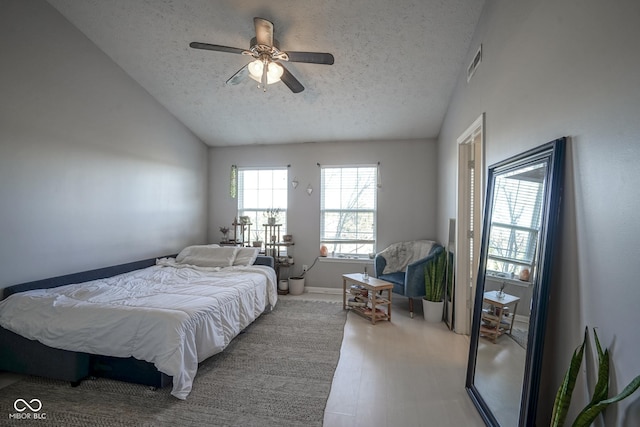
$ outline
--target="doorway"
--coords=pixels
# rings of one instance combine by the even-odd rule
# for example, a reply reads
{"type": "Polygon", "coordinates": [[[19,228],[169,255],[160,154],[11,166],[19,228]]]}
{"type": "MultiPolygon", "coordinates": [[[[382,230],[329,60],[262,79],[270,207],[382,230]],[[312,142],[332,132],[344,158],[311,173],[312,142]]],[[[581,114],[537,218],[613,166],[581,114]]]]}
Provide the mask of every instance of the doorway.
{"type": "Polygon", "coordinates": [[[455,332],[470,335],[471,328],[472,314],[478,268],[481,237],[483,185],[484,112],[465,131],[457,140],[458,146],[458,179],[455,264],[455,275],[456,279],[455,294],[455,332]]]}

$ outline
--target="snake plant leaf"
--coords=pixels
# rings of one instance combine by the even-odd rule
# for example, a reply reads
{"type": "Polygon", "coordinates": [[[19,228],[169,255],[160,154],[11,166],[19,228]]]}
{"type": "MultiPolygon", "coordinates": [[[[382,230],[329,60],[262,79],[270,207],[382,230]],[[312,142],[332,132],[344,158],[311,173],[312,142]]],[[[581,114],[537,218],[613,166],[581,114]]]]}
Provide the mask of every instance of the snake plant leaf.
{"type": "Polygon", "coordinates": [[[609,358],[609,352],[607,348],[603,353],[595,327],[593,330],[596,346],[598,357],[598,379],[590,402],[583,410],[583,412],[587,410],[599,402],[608,398],[609,388],[609,371],[610,367],[609,358]]]}
{"type": "Polygon", "coordinates": [[[609,399],[601,401],[590,407],[584,409],[578,416],[574,422],[573,427],[586,427],[592,424],[596,417],[608,406],[613,403],[615,403],[624,399],[636,391],[640,386],[640,376],[637,376],[625,387],[621,393],[609,399]]]}
{"type": "Polygon", "coordinates": [[[447,256],[445,250],[439,250],[438,254],[433,259],[429,261],[425,267],[425,299],[436,302],[442,301],[444,292],[446,265],[447,256]]]}
{"type": "Polygon", "coordinates": [[[555,427],[559,427],[563,426],[567,415],[573,391],[582,361],[585,346],[588,334],[588,329],[585,328],[583,343],[575,349],[571,360],[569,368],[566,372],[560,388],[559,388],[555,398],[550,426],[555,427]]]}

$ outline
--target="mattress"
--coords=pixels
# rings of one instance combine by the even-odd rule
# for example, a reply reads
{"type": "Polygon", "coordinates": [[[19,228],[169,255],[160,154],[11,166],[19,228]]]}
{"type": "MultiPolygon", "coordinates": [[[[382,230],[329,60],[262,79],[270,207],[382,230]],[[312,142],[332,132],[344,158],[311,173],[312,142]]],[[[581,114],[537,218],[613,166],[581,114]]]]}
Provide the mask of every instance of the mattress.
{"type": "Polygon", "coordinates": [[[272,267],[262,266],[208,268],[166,263],[104,279],[52,288],[17,293],[0,302],[0,326],[51,347],[73,351],[119,357],[131,357],[153,363],[158,370],[173,377],[172,396],[185,400],[191,390],[199,362],[223,350],[236,335],[253,321],[269,306],[275,306],[277,299],[276,276],[272,267]]]}

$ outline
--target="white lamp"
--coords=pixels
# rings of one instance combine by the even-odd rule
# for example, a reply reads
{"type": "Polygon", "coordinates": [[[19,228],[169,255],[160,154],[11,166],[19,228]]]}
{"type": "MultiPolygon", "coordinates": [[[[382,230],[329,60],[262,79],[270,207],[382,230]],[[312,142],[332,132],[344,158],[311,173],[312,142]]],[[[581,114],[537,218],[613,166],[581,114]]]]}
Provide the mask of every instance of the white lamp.
{"type": "MultiPolygon", "coordinates": [[[[267,75],[267,84],[271,84],[279,82],[283,73],[283,68],[278,64],[274,62],[268,62],[267,75]]],[[[260,83],[261,83],[264,66],[264,62],[258,59],[248,64],[249,75],[252,79],[260,83]]]]}

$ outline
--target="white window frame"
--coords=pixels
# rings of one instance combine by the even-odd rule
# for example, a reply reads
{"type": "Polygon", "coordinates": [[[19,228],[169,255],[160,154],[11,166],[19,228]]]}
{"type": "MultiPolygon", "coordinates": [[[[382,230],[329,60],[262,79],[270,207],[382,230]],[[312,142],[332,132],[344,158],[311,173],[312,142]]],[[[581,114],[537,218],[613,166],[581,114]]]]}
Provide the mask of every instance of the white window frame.
{"type": "MultiPolygon", "coordinates": [[[[267,243],[267,236],[265,236],[265,229],[264,224],[268,223],[265,215],[268,209],[275,208],[280,208],[278,219],[278,223],[282,225],[280,229],[281,236],[287,233],[288,186],[289,178],[288,167],[283,166],[281,167],[242,167],[238,168],[238,193],[237,204],[238,220],[241,216],[245,216],[248,211],[254,214],[249,216],[251,217],[251,235],[249,237],[250,241],[255,241],[255,235],[259,235],[259,240],[267,243]],[[248,171],[282,171],[286,172],[283,186],[276,189],[286,191],[285,204],[274,205],[273,194],[270,206],[245,206],[245,197],[244,174],[248,171]]],[[[265,189],[273,191],[275,187],[266,185],[265,189]]],[[[262,182],[258,182],[259,188],[262,182]]]]}
{"type": "MultiPolygon", "coordinates": [[[[487,256],[487,273],[495,276],[512,275],[517,276],[522,269],[527,268],[530,273],[530,281],[534,278],[536,271],[535,260],[538,246],[544,189],[544,182],[540,182],[536,192],[530,220],[532,223],[527,225],[502,222],[498,221],[492,222],[490,236],[494,236],[494,240],[490,238],[487,256]],[[508,244],[504,247],[495,246],[495,238],[498,229],[506,230],[502,235],[508,235],[508,244]],[[524,248],[519,247],[524,244],[524,248]]],[[[506,188],[496,186],[495,190],[498,198],[500,191],[506,191],[506,188]]]]}
{"type": "Polygon", "coordinates": [[[355,165],[333,165],[321,166],[320,225],[320,243],[328,248],[330,256],[335,257],[361,258],[365,259],[369,258],[370,253],[376,253],[377,229],[377,189],[378,171],[379,165],[375,164],[359,164],[355,165]],[[354,169],[373,169],[373,182],[369,183],[373,186],[373,208],[357,208],[353,209],[335,208],[325,208],[325,201],[326,191],[324,181],[325,177],[324,172],[329,169],[339,169],[343,170],[354,169]],[[339,213],[341,212],[358,213],[369,213],[373,214],[372,235],[372,239],[336,239],[324,238],[325,228],[325,213],[339,213]],[[370,245],[369,250],[362,248],[356,249],[356,253],[350,252],[333,251],[334,246],[343,244],[370,245]]]}

